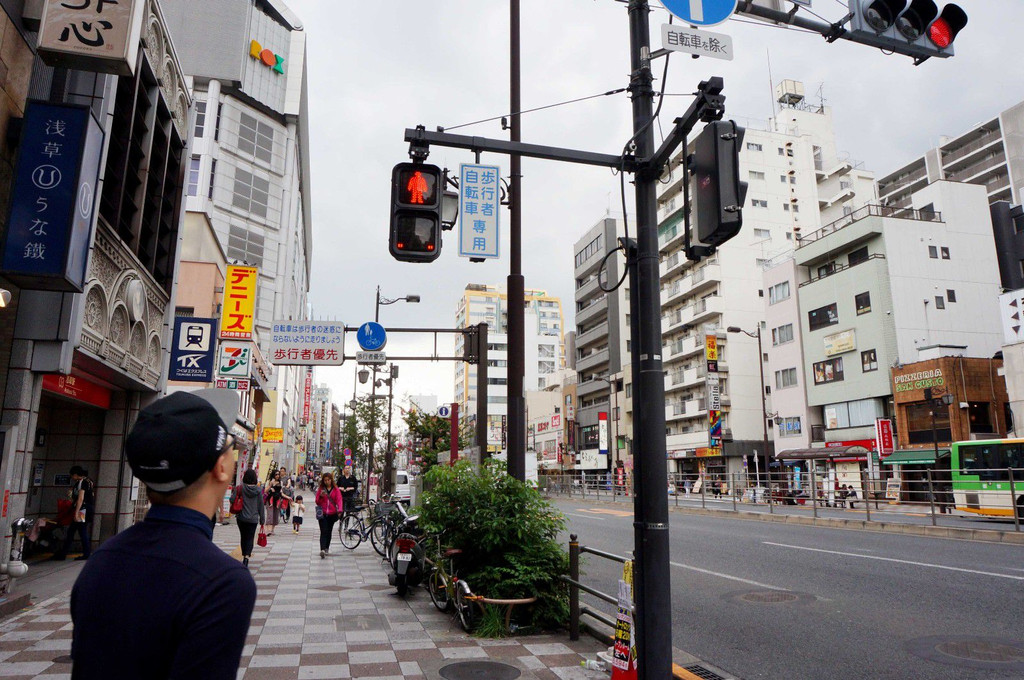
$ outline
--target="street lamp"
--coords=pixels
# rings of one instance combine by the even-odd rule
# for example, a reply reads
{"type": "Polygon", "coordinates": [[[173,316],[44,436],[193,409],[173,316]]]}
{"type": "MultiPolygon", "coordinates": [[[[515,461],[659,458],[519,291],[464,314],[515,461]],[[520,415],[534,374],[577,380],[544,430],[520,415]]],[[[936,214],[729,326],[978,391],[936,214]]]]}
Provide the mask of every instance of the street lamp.
{"type": "MultiPolygon", "coordinates": [[[[768,444],[767,421],[769,415],[767,410],[766,397],[766,387],[764,378],[763,361],[763,354],[761,334],[761,327],[758,323],[756,332],[752,333],[735,326],[731,326],[726,329],[728,333],[742,333],[747,336],[757,339],[758,347],[757,361],[759,368],[762,409],[763,453],[766,460],[766,473],[767,471],[770,487],[770,458],[768,454],[768,444]]],[[[756,469],[755,476],[759,486],[759,470],[756,469]]],[[[754,457],[756,468],[758,465],[758,460],[756,454],[754,457]]]]}
{"type": "MultiPolygon", "coordinates": [[[[398,302],[419,303],[421,299],[418,294],[409,294],[403,297],[392,299],[382,297],[380,291],[380,286],[376,286],[375,309],[375,322],[379,322],[379,307],[394,304],[398,302]]],[[[376,434],[373,418],[370,422],[369,440],[370,458],[372,460],[373,452],[376,441],[376,434]]],[[[373,382],[371,392],[371,404],[375,404],[377,383],[376,377],[378,369],[375,363],[372,368],[373,372],[373,382]]],[[[363,384],[369,379],[368,371],[364,368],[360,373],[359,378],[363,384]],[[365,371],[367,373],[366,377],[362,376],[365,371]]],[[[386,460],[390,464],[392,454],[390,453],[386,456],[386,460]]],[[[387,489],[391,486],[390,478],[387,479],[387,489]]],[[[391,465],[387,464],[388,472],[391,465]]],[[[392,365],[393,372],[395,367],[392,365]]]]}

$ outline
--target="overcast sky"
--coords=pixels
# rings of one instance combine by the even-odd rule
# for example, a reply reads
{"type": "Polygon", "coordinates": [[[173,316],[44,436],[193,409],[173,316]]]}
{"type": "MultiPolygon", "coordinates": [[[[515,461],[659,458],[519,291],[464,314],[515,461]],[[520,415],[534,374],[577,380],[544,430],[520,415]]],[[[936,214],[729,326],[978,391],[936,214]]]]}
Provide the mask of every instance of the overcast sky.
{"type": "MultiPolygon", "coordinates": [[[[387,298],[419,293],[422,303],[381,307],[381,323],[396,327],[452,327],[458,299],[467,282],[505,285],[508,258],[475,265],[457,256],[456,232],[448,232],[440,258],[432,264],[399,263],[387,253],[391,167],[408,159],[403,133],[408,126],[449,127],[509,113],[508,2],[504,0],[433,0],[421,1],[287,0],[307,30],[312,162],[313,248],[311,294],[314,318],[332,318],[354,325],[373,318],[376,285],[387,298]]],[[[1020,46],[1024,4],[1021,0],[958,0],[971,19],[956,41],[956,57],[913,66],[912,59],[843,41],[829,44],[819,36],[736,18],[712,29],[733,36],[736,59],[731,62],[674,54],[669,65],[666,93],[687,95],[702,78],[724,76],[728,118],[765,122],[772,114],[772,80],[803,80],[809,100],[832,106],[839,148],[881,176],[922,154],[944,135],[956,135],[1024,99],[1024,60],[1020,46]]],[[[628,85],[629,51],[627,5],[615,0],[522,0],[522,104],[524,110],[605,92],[628,85]]],[[[619,181],[607,170],[524,158],[523,203],[525,285],[562,297],[567,330],[573,329],[573,242],[606,213],[621,215],[619,181]]],[[[625,93],[523,115],[523,141],[617,154],[631,134],[631,105],[625,93]]],[[[436,394],[443,402],[453,398],[452,363],[404,363],[395,394],[436,394]]],[[[338,405],[351,398],[355,366],[318,370],[317,380],[331,385],[338,405]]],[[[430,353],[431,339],[392,335],[387,348],[391,355],[430,353]]],[[[434,147],[428,161],[452,169],[473,160],[471,152],[434,147]]],[[[667,97],[660,116],[663,129],[689,105],[689,96],[667,97]]],[[[840,0],[813,0],[813,11],[833,22],[847,12],[840,0]]],[[[508,139],[497,120],[452,132],[508,139]]],[[[669,14],[652,1],[652,46],[660,47],[660,28],[669,14]]],[[[483,161],[509,169],[508,157],[485,154],[483,161]]],[[[507,254],[508,211],[502,213],[502,254],[507,254]]],[[[626,193],[632,228],[633,197],[626,193]]],[[[655,65],[658,88],[664,62],[655,65]]]]}

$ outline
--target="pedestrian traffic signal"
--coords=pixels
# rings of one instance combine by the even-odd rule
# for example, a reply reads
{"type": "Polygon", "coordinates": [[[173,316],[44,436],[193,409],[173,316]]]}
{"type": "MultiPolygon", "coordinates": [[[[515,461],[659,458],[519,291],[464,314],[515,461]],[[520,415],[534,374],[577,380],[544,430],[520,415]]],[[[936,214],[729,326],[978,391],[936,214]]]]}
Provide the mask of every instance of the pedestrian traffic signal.
{"type": "Polygon", "coordinates": [[[692,213],[696,219],[696,237],[694,245],[714,248],[738,234],[742,224],[742,206],[747,192],[747,183],[740,181],[739,152],[745,131],[733,121],[714,121],[705,126],[694,142],[694,152],[689,160],[690,172],[694,182],[694,198],[695,208],[692,213]]]}
{"type": "Polygon", "coordinates": [[[966,12],[956,4],[946,4],[940,12],[935,0],[860,0],[856,0],[857,4],[851,6],[852,21],[851,31],[874,38],[871,44],[882,43],[878,46],[906,55],[913,56],[918,63],[932,56],[949,57],[955,55],[952,46],[956,36],[966,25],[968,20],[966,12]]]}
{"type": "Polygon", "coordinates": [[[441,199],[444,188],[444,180],[442,170],[436,166],[419,163],[400,163],[394,167],[392,175],[392,204],[390,228],[390,252],[397,260],[411,262],[431,262],[440,255],[441,243],[441,199]]]}

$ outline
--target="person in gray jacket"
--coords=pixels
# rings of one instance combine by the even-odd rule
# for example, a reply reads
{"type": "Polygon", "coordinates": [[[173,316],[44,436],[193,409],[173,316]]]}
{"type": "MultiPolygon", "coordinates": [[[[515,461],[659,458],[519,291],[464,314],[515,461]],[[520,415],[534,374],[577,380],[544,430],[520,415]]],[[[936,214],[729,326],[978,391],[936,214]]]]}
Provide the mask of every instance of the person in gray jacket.
{"type": "Polygon", "coordinates": [[[255,533],[258,525],[262,528],[265,523],[265,509],[262,491],[259,484],[257,473],[253,469],[249,469],[244,472],[242,480],[243,484],[236,487],[233,493],[242,495],[243,503],[243,508],[236,518],[240,536],[243,564],[248,566],[253,550],[255,533]]]}

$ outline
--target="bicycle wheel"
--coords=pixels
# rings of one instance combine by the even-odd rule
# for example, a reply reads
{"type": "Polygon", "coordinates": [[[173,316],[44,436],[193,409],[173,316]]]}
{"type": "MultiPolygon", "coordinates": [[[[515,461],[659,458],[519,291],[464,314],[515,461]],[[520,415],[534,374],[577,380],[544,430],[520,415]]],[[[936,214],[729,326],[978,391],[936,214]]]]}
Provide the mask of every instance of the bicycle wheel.
{"type": "Polygon", "coordinates": [[[346,515],[342,520],[340,524],[339,533],[341,542],[344,547],[351,550],[356,548],[362,542],[362,523],[357,515],[346,515]]]}
{"type": "Polygon", "coordinates": [[[470,633],[473,631],[478,622],[480,615],[476,602],[471,599],[472,595],[468,585],[465,581],[460,581],[456,583],[456,605],[461,626],[465,632],[470,633]]]}
{"type": "Polygon", "coordinates": [[[445,611],[451,606],[451,600],[448,590],[448,579],[446,574],[444,574],[440,568],[435,568],[431,574],[428,583],[428,589],[432,603],[439,611],[445,611]]]}
{"type": "Polygon", "coordinates": [[[387,557],[388,537],[388,523],[383,520],[375,520],[369,529],[370,541],[375,551],[382,557],[387,557]]]}

